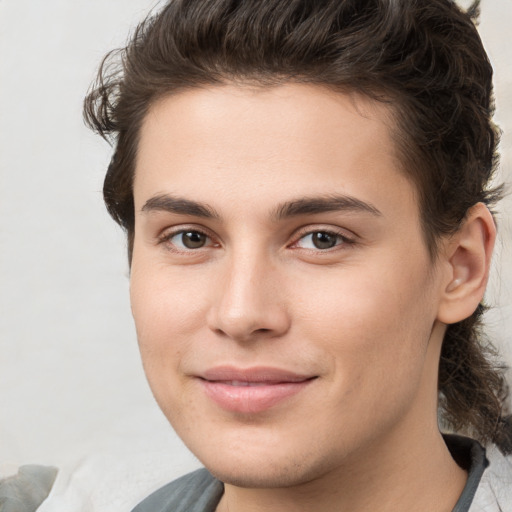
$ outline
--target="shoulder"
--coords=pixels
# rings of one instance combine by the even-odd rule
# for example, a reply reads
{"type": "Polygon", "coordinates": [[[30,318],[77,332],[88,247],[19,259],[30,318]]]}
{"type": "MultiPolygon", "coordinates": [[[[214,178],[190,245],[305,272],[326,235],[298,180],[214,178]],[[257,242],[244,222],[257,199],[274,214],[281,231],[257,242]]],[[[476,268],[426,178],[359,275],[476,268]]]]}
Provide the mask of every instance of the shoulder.
{"type": "Polygon", "coordinates": [[[512,456],[506,456],[502,454],[496,446],[491,446],[486,449],[486,456],[488,465],[483,474],[471,507],[469,512],[512,512],[512,456]]]}
{"type": "Polygon", "coordinates": [[[162,487],[140,503],[132,512],[207,512],[214,511],[222,495],[224,489],[222,483],[216,479],[205,469],[200,469],[184,476],[162,487]]]}

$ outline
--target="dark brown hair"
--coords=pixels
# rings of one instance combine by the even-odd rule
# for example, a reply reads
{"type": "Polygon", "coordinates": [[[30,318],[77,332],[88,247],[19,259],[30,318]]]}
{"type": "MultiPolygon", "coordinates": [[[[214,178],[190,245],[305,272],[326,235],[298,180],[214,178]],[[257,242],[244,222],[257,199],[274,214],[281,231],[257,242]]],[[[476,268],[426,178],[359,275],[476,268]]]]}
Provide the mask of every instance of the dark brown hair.
{"type": "MultiPolygon", "coordinates": [[[[104,182],[104,197],[109,213],[127,232],[130,258],[134,232],[133,175],[140,126],[151,104],[162,96],[193,87],[243,81],[268,86],[289,82],[318,84],[340,91],[356,91],[388,104],[396,120],[395,136],[404,172],[412,179],[418,191],[426,244],[435,259],[438,238],[456,232],[471,207],[480,201],[491,207],[500,196],[500,189],[487,188],[497,164],[498,131],[492,122],[492,69],[473,21],[478,15],[478,1],[465,13],[452,0],[171,0],[162,10],[139,25],[126,48],[111,53],[104,59],[96,82],[85,101],[85,118],[89,126],[114,143],[115,151],[104,182]]],[[[508,390],[493,347],[482,337],[480,321],[484,308],[482,304],[470,318],[448,327],[443,344],[439,376],[441,423],[451,429],[471,435],[484,442],[495,441],[505,453],[512,451],[512,428],[503,410],[508,390]]]]}

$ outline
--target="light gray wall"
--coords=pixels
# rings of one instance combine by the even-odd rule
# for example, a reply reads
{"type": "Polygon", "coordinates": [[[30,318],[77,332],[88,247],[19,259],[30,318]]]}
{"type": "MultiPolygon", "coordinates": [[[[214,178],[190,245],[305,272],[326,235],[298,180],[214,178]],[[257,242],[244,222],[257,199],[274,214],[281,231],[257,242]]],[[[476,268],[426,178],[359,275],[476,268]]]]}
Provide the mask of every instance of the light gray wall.
{"type": "MultiPolygon", "coordinates": [[[[104,211],[101,196],[102,179],[109,157],[109,146],[87,131],[81,122],[81,102],[103,53],[125,41],[128,30],[157,2],[137,0],[0,0],[0,463],[63,463],[116,436],[150,436],[164,440],[169,428],[153,403],[141,370],[128,301],[128,280],[123,236],[104,211]]],[[[486,0],[483,9],[481,32],[496,69],[498,121],[505,131],[502,144],[504,177],[512,181],[512,45],[508,42],[512,15],[511,0],[486,0]]],[[[512,325],[512,263],[511,233],[512,203],[508,200],[500,216],[501,246],[492,278],[491,301],[500,303],[491,316],[491,325],[508,359],[512,363],[511,337],[512,325]]]]}

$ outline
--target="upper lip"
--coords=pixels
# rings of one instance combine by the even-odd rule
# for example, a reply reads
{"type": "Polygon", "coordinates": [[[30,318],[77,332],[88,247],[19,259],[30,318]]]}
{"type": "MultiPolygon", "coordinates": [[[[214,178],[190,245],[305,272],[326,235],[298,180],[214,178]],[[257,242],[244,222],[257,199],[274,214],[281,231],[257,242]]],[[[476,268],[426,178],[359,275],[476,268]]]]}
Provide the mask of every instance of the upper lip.
{"type": "Polygon", "coordinates": [[[295,382],[301,382],[312,379],[316,375],[311,375],[299,374],[289,370],[271,367],[262,367],[240,368],[229,366],[218,366],[206,370],[197,376],[205,380],[216,382],[229,382],[233,381],[244,382],[253,382],[257,383],[266,382],[270,383],[295,382]]]}

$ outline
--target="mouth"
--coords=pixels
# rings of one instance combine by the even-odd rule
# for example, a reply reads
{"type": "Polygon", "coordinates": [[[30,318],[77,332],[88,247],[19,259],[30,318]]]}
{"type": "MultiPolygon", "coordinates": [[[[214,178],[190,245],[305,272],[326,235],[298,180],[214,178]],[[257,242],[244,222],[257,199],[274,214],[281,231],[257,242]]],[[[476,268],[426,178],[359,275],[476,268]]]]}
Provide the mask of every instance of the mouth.
{"type": "Polygon", "coordinates": [[[282,382],[260,382],[238,381],[209,381],[212,382],[221,383],[232,386],[237,387],[252,387],[261,386],[274,385],[284,383],[282,382]]]}
{"type": "Polygon", "coordinates": [[[199,376],[199,380],[207,397],[223,409],[227,411],[245,414],[253,414],[262,412],[290,399],[307,388],[317,376],[301,375],[286,370],[262,367],[246,369],[239,369],[231,367],[217,367],[208,370],[199,376]]]}

